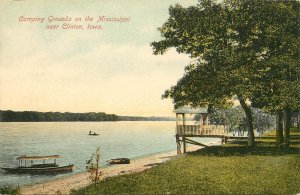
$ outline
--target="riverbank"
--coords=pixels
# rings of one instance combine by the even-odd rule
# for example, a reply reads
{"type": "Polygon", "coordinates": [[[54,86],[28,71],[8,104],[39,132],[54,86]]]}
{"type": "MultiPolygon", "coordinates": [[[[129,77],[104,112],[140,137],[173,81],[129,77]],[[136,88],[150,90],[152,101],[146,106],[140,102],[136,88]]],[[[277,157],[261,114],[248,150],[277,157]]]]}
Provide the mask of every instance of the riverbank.
{"type": "MultiPolygon", "coordinates": [[[[67,194],[73,189],[78,189],[87,186],[91,183],[86,172],[83,172],[69,177],[61,178],[41,183],[28,186],[21,187],[20,192],[22,194],[54,194],[58,193],[67,194]]],[[[103,174],[102,179],[119,175],[129,174],[134,173],[141,172],[152,167],[165,162],[173,158],[176,158],[176,151],[170,151],[172,152],[161,153],[145,157],[144,158],[131,160],[131,164],[118,165],[114,165],[101,169],[101,171],[103,174]]],[[[188,148],[188,151],[195,151],[203,148],[199,146],[192,146],[188,148]]],[[[217,145],[221,144],[219,141],[217,142],[213,142],[207,145],[217,145]]]]}
{"type": "Polygon", "coordinates": [[[300,166],[299,162],[300,154],[300,130],[291,130],[291,144],[289,148],[275,147],[276,141],[272,135],[267,139],[262,139],[256,138],[256,147],[247,147],[247,141],[238,141],[229,143],[225,145],[207,147],[203,149],[191,152],[182,158],[177,158],[168,162],[139,173],[123,175],[109,178],[99,182],[95,185],[91,185],[72,192],[72,195],[122,194],[255,194],[259,195],[266,194],[296,194],[300,192],[300,176],[299,178],[300,166]]]}

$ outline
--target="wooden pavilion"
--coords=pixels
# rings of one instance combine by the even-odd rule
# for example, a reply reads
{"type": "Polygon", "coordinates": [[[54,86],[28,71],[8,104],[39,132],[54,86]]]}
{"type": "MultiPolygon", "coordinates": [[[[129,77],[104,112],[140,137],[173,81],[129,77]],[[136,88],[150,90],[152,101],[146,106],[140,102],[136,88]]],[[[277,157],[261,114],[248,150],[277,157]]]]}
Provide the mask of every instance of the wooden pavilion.
{"type": "Polygon", "coordinates": [[[187,107],[181,107],[183,108],[175,109],[176,117],[176,138],[177,150],[177,154],[181,154],[181,148],[183,144],[183,153],[186,153],[186,145],[187,143],[196,145],[205,146],[207,145],[195,141],[190,138],[195,137],[208,137],[221,138],[223,142],[224,141],[226,140],[226,135],[227,133],[223,125],[210,125],[209,118],[209,114],[207,110],[207,108],[199,108],[195,109],[187,107]],[[199,121],[195,122],[195,124],[187,124],[187,122],[186,118],[187,114],[193,115],[194,114],[198,114],[199,116],[199,121]],[[182,121],[179,119],[182,118],[182,121]]]}
{"type": "Polygon", "coordinates": [[[19,166],[14,168],[10,167],[1,167],[1,169],[2,169],[8,173],[21,174],[55,174],[68,172],[72,172],[74,168],[73,164],[66,165],[64,166],[60,166],[56,164],[56,160],[57,158],[61,158],[62,157],[58,155],[44,156],[28,156],[24,155],[17,158],[19,162],[19,166]],[[54,163],[46,163],[45,161],[49,159],[54,159],[54,163]],[[42,159],[43,163],[34,164],[33,161],[41,161],[42,159]],[[25,162],[29,161],[32,163],[27,163],[25,162]]]}

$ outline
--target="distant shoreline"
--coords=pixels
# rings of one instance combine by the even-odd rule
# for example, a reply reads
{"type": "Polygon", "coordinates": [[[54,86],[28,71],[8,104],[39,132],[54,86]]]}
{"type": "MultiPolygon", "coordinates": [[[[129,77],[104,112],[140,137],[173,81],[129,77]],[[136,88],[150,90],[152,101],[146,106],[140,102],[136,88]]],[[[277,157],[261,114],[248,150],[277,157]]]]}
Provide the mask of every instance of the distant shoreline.
{"type": "Polygon", "coordinates": [[[4,110],[0,110],[0,122],[96,122],[119,121],[175,121],[175,117],[161,117],[153,116],[149,117],[135,116],[119,116],[115,114],[107,114],[103,112],[88,112],[84,113],[58,112],[49,112],[27,111],[20,111],[4,110]]]}

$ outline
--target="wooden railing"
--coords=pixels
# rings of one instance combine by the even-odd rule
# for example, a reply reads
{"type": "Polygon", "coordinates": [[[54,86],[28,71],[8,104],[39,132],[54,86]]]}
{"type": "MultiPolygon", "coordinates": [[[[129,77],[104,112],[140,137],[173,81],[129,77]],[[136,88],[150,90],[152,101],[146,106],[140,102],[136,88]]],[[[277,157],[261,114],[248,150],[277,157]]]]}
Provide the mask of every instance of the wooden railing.
{"type": "Polygon", "coordinates": [[[177,125],[176,133],[179,135],[225,135],[226,133],[224,126],[218,125],[197,125],[177,125]]]}

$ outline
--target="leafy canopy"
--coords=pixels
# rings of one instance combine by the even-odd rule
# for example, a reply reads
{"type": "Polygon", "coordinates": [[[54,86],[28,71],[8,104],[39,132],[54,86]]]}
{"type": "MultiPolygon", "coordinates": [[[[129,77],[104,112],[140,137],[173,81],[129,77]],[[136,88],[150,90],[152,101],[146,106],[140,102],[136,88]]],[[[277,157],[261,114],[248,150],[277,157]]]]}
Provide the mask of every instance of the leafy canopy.
{"type": "Polygon", "coordinates": [[[211,0],[203,0],[198,5],[185,8],[179,5],[171,6],[169,10],[170,16],[166,23],[159,30],[163,37],[161,41],[151,43],[155,54],[163,54],[169,47],[175,47],[178,52],[188,54],[196,61],[185,68],[185,75],[162,96],[172,98],[176,106],[187,104],[194,106],[209,104],[223,105],[234,96],[238,96],[242,99],[249,99],[257,107],[274,109],[286,107],[294,107],[299,105],[299,53],[298,49],[299,41],[298,31],[299,27],[298,16],[299,2],[291,1],[264,1],[226,0],[221,3],[217,3],[211,0]]]}

